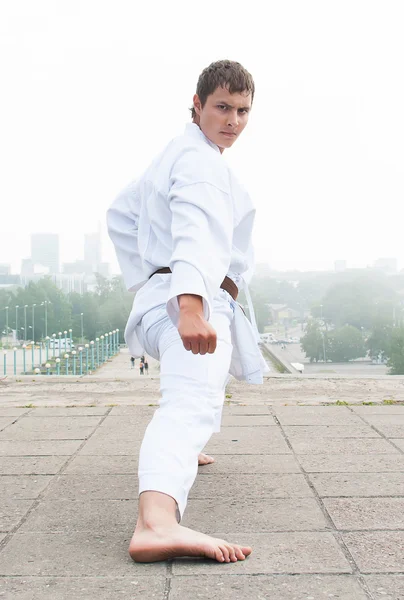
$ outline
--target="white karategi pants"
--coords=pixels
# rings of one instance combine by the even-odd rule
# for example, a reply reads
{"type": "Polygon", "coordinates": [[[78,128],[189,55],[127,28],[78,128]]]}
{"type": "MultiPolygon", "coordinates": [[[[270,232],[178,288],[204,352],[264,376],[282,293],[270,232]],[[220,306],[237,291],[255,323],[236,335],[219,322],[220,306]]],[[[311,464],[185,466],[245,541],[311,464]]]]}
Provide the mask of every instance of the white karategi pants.
{"type": "Polygon", "coordinates": [[[214,299],[210,323],[217,333],[217,347],[213,354],[199,355],[186,350],[176,328],[167,314],[165,305],[158,306],[146,313],[136,328],[136,333],[147,354],[160,361],[160,390],[162,395],[159,406],[146,430],[139,455],[139,494],[145,491],[159,491],[176,499],[181,519],[185,509],[189,492],[197,475],[198,457],[213,433],[219,431],[225,392],[232,352],[230,327],[233,316],[232,297],[222,289],[214,299]]]}

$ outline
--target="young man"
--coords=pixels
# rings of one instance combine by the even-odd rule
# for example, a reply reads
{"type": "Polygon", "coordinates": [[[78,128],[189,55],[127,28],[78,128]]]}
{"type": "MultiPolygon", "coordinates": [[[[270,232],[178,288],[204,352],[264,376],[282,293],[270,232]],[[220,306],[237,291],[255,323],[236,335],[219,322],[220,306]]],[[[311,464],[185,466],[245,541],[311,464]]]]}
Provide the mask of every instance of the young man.
{"type": "MultiPolygon", "coordinates": [[[[137,562],[159,561],[178,556],[204,556],[222,562],[242,560],[252,552],[250,546],[241,546],[182,527],[179,523],[185,509],[189,492],[197,473],[198,457],[214,431],[219,431],[225,388],[229,373],[252,383],[261,383],[265,367],[257,343],[258,334],[235,301],[239,288],[244,287],[252,315],[253,311],[246,281],[250,278],[253,265],[251,239],[255,210],[249,197],[226,165],[221,153],[233,145],[247,124],[254,96],[254,83],[250,74],[238,63],[226,60],[214,63],[204,70],[199,78],[192,111],[193,122],[187,126],[184,134],[172,140],[141,177],[120,194],[108,212],[108,226],[128,290],[137,292],[125,333],[126,340],[133,356],[141,356],[145,352],[160,361],[161,401],[146,431],[139,456],[139,511],[137,524],[129,549],[130,556],[137,562]]],[[[200,464],[210,462],[211,458],[201,454],[200,464]]]]}

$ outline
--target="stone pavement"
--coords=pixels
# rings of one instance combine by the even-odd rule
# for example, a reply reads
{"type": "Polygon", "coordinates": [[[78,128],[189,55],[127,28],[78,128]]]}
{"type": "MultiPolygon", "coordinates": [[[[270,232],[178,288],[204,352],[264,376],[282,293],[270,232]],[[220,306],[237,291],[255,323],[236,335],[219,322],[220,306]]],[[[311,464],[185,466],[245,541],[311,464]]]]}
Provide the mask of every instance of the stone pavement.
{"type": "Polygon", "coordinates": [[[244,562],[226,565],[204,560],[177,560],[146,565],[133,563],[126,552],[136,520],[137,456],[143,432],[155,408],[146,406],[17,408],[0,408],[0,598],[10,600],[114,600],[120,598],[150,600],[238,599],[271,600],[323,600],[330,597],[342,600],[396,600],[404,598],[404,407],[400,404],[388,406],[225,406],[222,432],[213,437],[206,449],[216,457],[216,464],[202,467],[191,494],[184,524],[227,539],[253,545],[253,554],[244,562]]]}

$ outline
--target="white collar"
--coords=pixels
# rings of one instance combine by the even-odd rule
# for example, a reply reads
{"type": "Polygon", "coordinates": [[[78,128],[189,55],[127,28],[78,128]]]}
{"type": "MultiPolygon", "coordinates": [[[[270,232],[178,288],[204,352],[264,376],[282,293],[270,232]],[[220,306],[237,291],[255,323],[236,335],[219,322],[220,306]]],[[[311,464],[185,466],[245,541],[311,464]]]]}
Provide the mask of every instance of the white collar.
{"type": "Polygon", "coordinates": [[[214,150],[220,153],[220,151],[219,147],[210,140],[205,135],[197,124],[193,123],[188,123],[186,126],[185,130],[185,134],[186,134],[199,139],[210,145],[214,150]]]}

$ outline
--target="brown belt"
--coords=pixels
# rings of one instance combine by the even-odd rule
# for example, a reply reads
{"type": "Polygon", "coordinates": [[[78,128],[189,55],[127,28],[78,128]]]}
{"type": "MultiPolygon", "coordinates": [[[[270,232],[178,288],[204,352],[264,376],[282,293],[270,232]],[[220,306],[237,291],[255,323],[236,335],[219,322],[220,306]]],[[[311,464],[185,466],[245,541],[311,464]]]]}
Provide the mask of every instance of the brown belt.
{"type": "MultiPolygon", "coordinates": [[[[237,300],[238,293],[238,289],[236,285],[232,279],[226,276],[220,286],[220,288],[225,290],[231,295],[234,300],[237,300]]],[[[164,267],[157,270],[150,275],[149,279],[156,274],[162,274],[173,273],[169,267],[164,267]]]]}

